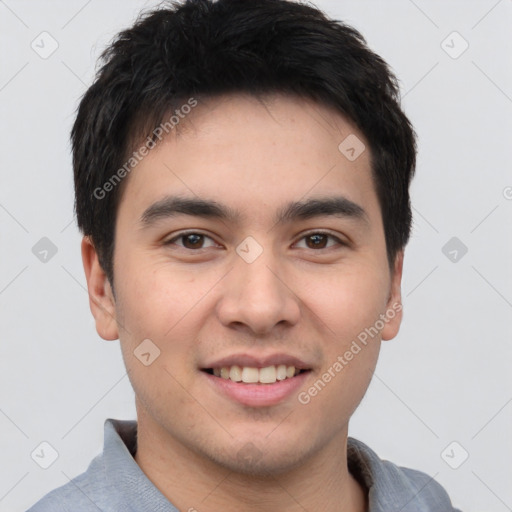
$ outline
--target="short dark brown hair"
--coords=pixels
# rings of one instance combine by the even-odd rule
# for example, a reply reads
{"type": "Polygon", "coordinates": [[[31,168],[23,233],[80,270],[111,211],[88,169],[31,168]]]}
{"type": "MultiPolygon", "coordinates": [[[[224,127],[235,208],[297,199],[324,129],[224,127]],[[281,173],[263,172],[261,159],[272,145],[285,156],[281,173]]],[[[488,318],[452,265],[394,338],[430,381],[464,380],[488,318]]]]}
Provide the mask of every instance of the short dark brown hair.
{"type": "Polygon", "coordinates": [[[313,6],[286,0],[186,0],[182,2],[168,2],[140,16],[132,27],[119,33],[100,58],[102,64],[93,83],[82,98],[71,134],[75,187],[75,209],[80,230],[91,237],[103,268],[113,286],[113,260],[116,214],[123,188],[116,185],[131,169],[125,165],[135,148],[134,144],[146,136],[155,141],[155,128],[162,123],[165,115],[184,104],[190,98],[199,99],[227,93],[243,92],[258,96],[277,92],[309,98],[334,109],[352,121],[365,136],[370,146],[372,173],[383,219],[388,260],[391,269],[397,252],[404,247],[409,239],[412,219],[409,192],[416,161],[416,138],[413,128],[400,106],[398,81],[384,60],[369,49],[361,33],[342,22],[330,19],[313,6]]]}

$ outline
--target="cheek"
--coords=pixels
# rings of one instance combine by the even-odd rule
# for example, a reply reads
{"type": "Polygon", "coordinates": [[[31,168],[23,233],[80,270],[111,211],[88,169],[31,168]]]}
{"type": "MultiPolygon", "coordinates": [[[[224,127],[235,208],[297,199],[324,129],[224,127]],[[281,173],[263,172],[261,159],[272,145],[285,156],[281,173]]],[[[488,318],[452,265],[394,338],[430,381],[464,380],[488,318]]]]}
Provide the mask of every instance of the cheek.
{"type": "Polygon", "coordinates": [[[296,281],[298,289],[302,290],[301,298],[314,315],[319,321],[319,327],[326,337],[341,349],[355,339],[362,332],[376,324],[380,314],[384,312],[389,285],[385,274],[380,273],[367,266],[359,266],[347,264],[342,268],[323,273],[309,274],[306,281],[304,276],[296,281]]]}
{"type": "Polygon", "coordinates": [[[194,331],[194,307],[204,294],[203,287],[199,287],[192,278],[176,272],[172,276],[161,267],[158,272],[153,268],[145,271],[141,265],[136,272],[127,273],[127,277],[119,288],[119,298],[117,302],[118,321],[126,328],[120,331],[121,350],[131,383],[137,397],[154,415],[163,421],[168,410],[192,411],[194,400],[186,390],[191,388],[194,381],[193,375],[196,333],[194,331]]]}
{"type": "Polygon", "coordinates": [[[218,278],[210,272],[205,273],[200,270],[171,262],[164,256],[152,256],[141,252],[124,261],[119,267],[118,275],[121,282],[118,287],[119,295],[117,302],[118,320],[125,323],[130,333],[127,337],[141,337],[154,338],[163,343],[167,337],[175,338],[174,333],[185,326],[189,316],[214,285],[218,278]]]}
{"type": "MultiPolygon", "coordinates": [[[[124,361],[137,394],[141,392],[141,399],[146,395],[166,401],[166,394],[170,390],[175,390],[181,384],[186,387],[190,377],[188,369],[193,363],[195,333],[193,331],[194,307],[204,295],[204,287],[199,285],[191,275],[177,272],[172,273],[161,264],[145,266],[143,260],[137,266],[137,260],[125,261],[118,275],[120,284],[117,289],[116,311],[120,335],[121,347],[124,361]]],[[[179,400],[180,394],[175,392],[171,395],[179,400]]]]}

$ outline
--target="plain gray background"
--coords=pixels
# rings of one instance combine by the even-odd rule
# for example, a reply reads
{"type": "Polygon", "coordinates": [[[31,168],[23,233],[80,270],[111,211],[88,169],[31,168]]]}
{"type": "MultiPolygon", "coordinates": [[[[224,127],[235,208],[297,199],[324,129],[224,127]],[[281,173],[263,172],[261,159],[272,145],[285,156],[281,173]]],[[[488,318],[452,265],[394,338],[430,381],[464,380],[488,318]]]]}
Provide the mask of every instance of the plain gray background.
{"type": "MultiPolygon", "coordinates": [[[[357,1],[322,0],[316,3],[333,17],[346,21],[362,32],[371,47],[386,59],[400,79],[404,106],[419,135],[419,161],[412,189],[415,227],[406,252],[403,282],[404,321],[398,337],[385,343],[371,387],[352,421],[349,434],[368,443],[381,457],[428,473],[447,488],[454,504],[466,512],[503,512],[512,509],[512,393],[510,366],[512,359],[512,230],[512,174],[511,169],[512,101],[512,0],[446,1],[419,0],[357,1]]],[[[85,470],[91,459],[102,450],[104,418],[135,419],[133,393],[123,366],[118,341],[106,342],[98,337],[89,310],[79,246],[80,238],[74,222],[69,133],[79,99],[92,80],[97,56],[116,32],[130,24],[140,10],[157,2],[129,1],[47,1],[0,0],[0,175],[0,433],[0,511],[24,511],[40,497],[85,470]],[[37,248],[45,236],[58,251],[41,262],[37,248]],[[41,442],[49,443],[59,455],[53,464],[43,470],[41,448],[50,463],[51,449],[41,442]]]]}

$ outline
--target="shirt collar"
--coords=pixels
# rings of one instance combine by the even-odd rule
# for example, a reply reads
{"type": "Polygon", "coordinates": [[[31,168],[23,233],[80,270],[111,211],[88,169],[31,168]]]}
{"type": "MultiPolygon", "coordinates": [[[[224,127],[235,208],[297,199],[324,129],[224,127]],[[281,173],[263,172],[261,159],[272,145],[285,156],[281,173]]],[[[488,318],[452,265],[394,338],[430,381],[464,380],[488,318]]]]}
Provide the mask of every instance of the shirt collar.
{"type": "Polygon", "coordinates": [[[179,512],[147,477],[135,461],[134,456],[136,452],[137,438],[137,421],[107,419],[104,424],[104,440],[103,461],[105,472],[105,477],[118,495],[119,502],[124,504],[123,509],[127,512],[179,512]]]}

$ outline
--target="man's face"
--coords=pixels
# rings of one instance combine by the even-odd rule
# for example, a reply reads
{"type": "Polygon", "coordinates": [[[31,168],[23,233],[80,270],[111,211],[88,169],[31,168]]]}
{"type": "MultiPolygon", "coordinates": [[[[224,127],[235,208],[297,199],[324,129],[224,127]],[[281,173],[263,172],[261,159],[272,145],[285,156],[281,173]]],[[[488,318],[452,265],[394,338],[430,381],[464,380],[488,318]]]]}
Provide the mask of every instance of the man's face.
{"type": "Polygon", "coordinates": [[[339,144],[352,133],[366,144],[364,137],[338,114],[315,103],[284,96],[267,97],[266,107],[251,96],[225,96],[197,107],[184,122],[187,129],[171,135],[138,164],[128,178],[117,215],[114,262],[115,301],[111,299],[114,325],[106,314],[96,313],[98,332],[108,339],[119,335],[124,359],[137,399],[140,426],[188,451],[238,472],[280,473],[334,448],[346,436],[348,420],[365,393],[375,367],[381,340],[395,337],[402,317],[396,307],[400,297],[401,257],[393,275],[389,272],[381,213],[370,172],[370,155],[367,149],[354,160],[350,148],[340,151],[339,144]],[[175,212],[173,198],[214,203],[218,211],[204,206],[175,212]],[[284,379],[283,365],[301,368],[301,374],[284,379]],[[277,380],[273,383],[235,382],[242,376],[246,380],[277,380]],[[221,210],[232,213],[234,218],[213,215],[221,210]]]}

